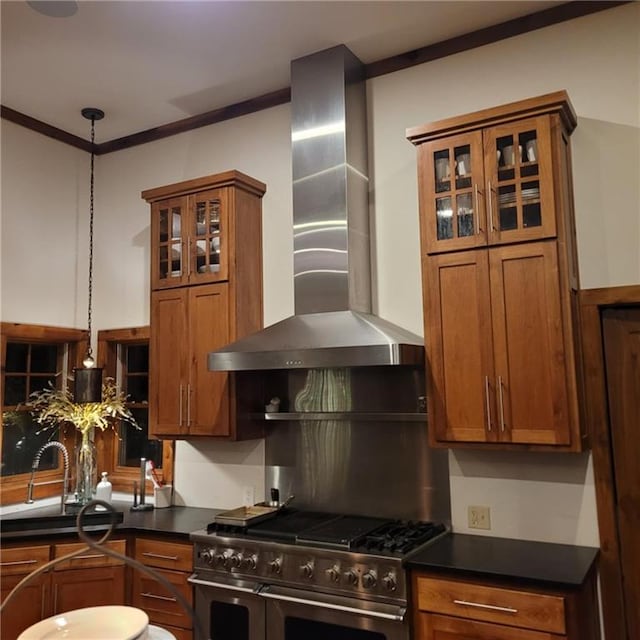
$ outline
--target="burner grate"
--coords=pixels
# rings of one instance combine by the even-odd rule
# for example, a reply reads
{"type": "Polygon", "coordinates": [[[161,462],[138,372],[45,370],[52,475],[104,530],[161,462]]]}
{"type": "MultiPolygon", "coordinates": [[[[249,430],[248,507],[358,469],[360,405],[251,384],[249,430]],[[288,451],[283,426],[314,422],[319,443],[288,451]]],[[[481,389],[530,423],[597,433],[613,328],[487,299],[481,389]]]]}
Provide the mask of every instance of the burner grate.
{"type": "Polygon", "coordinates": [[[427,522],[412,522],[394,521],[394,522],[386,524],[362,536],[353,542],[352,551],[388,554],[398,556],[403,556],[445,531],[444,525],[427,522]]]}

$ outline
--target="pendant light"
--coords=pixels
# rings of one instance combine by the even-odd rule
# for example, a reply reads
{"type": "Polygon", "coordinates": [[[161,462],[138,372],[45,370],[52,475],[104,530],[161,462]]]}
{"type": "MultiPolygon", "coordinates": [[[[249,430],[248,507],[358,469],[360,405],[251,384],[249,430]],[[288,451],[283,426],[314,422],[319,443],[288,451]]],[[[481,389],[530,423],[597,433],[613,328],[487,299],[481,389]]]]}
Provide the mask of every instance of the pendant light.
{"type": "Polygon", "coordinates": [[[98,108],[82,108],[82,115],[91,121],[91,154],[90,177],[90,197],[89,254],[88,299],[88,334],[87,349],[82,368],[74,368],[74,402],[79,403],[101,402],[102,398],[102,368],[95,367],[95,361],[92,354],[92,329],[91,325],[92,317],[92,287],[93,265],[93,234],[94,212],[94,157],[95,121],[104,118],[104,112],[98,108]]]}

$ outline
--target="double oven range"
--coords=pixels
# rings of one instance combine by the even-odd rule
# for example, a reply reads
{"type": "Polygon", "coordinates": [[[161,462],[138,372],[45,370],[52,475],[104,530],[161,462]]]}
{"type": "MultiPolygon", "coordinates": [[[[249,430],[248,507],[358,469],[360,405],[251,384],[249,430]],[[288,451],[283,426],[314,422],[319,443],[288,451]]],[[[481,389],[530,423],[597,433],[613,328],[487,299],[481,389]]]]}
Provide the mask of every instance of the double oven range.
{"type": "Polygon", "coordinates": [[[287,509],[271,519],[243,528],[212,524],[205,530],[193,532],[190,537],[194,544],[194,573],[189,579],[195,588],[195,609],[200,628],[195,631],[195,640],[409,640],[409,623],[407,616],[407,582],[403,562],[412,554],[445,532],[445,525],[428,522],[418,522],[287,509]]]}

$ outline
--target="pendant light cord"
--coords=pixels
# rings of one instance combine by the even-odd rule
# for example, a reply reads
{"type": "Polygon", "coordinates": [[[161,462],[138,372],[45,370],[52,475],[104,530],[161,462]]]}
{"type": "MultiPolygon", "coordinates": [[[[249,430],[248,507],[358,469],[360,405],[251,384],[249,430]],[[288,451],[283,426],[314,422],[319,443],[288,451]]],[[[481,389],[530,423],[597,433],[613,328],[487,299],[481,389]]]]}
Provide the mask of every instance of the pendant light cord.
{"type": "Polygon", "coordinates": [[[90,214],[89,237],[89,266],[88,289],[88,336],[87,359],[92,359],[92,283],[93,259],[94,215],[94,162],[95,116],[91,117],[91,150],[90,173],[90,214]]]}

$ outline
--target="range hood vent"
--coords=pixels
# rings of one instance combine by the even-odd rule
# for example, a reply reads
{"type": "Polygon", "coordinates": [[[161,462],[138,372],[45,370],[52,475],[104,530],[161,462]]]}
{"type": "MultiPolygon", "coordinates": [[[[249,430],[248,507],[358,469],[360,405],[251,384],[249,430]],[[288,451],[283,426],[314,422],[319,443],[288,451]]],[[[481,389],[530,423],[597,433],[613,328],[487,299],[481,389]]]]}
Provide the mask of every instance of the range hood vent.
{"type": "Polygon", "coordinates": [[[424,362],[423,339],[372,314],[367,151],[367,122],[364,66],[347,47],[341,45],[291,62],[294,270],[295,315],[209,354],[209,370],[242,371],[276,369],[349,367],[388,365],[422,366],[424,362]]]}

